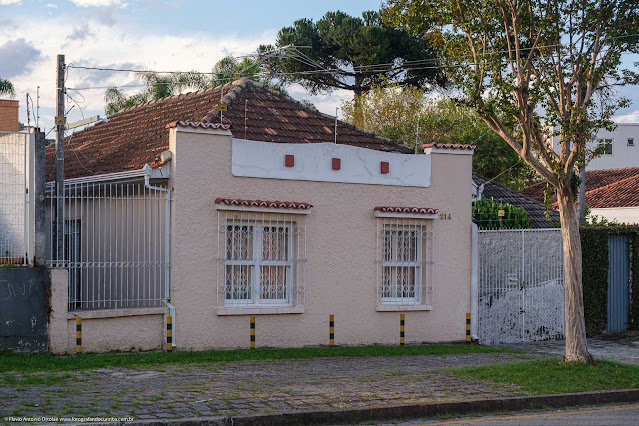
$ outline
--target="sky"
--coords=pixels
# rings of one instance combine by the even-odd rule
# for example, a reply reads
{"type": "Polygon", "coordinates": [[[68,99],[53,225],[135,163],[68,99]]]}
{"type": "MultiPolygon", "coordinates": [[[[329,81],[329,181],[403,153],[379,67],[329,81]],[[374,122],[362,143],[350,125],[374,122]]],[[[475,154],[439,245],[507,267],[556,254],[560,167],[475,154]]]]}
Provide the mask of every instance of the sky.
{"type": "MultiPolygon", "coordinates": [[[[36,87],[40,86],[40,124],[47,131],[52,127],[55,109],[56,55],[64,53],[67,64],[113,68],[182,71],[194,70],[208,72],[217,61],[227,55],[239,56],[254,52],[260,44],[274,43],[278,30],[301,18],[319,19],[328,11],[341,10],[352,15],[379,8],[380,0],[265,1],[243,0],[228,1],[224,0],[62,0],[0,0],[0,77],[11,81],[16,89],[16,97],[20,102],[20,120],[26,124],[26,92],[30,94],[36,103],[36,87]]],[[[68,92],[78,105],[68,101],[68,123],[94,115],[104,116],[104,86],[141,85],[133,74],[83,70],[69,68],[66,84],[69,88],[100,87],[68,92]]],[[[300,85],[288,87],[289,94],[298,99],[309,99],[323,112],[333,114],[342,101],[353,99],[350,91],[339,91],[311,97],[300,85]]],[[[141,88],[128,88],[130,93],[141,88]]]]}
{"type": "MultiPolygon", "coordinates": [[[[55,104],[56,54],[65,54],[67,64],[113,68],[183,71],[194,70],[208,72],[217,61],[227,55],[239,56],[251,53],[261,44],[274,43],[279,29],[301,18],[319,19],[328,11],[341,10],[352,15],[379,8],[381,0],[324,0],[320,1],[286,0],[258,1],[254,0],[63,0],[0,0],[0,77],[11,80],[16,89],[16,97],[20,102],[20,121],[27,123],[25,96],[28,91],[36,103],[36,90],[40,86],[40,125],[47,131],[52,127],[55,104]]],[[[66,83],[68,87],[85,89],[68,93],[74,99],[67,106],[69,123],[93,115],[104,115],[104,87],[141,84],[132,74],[84,70],[69,68],[66,83]]],[[[311,100],[321,111],[332,115],[344,100],[352,100],[352,92],[341,90],[311,97],[301,86],[293,85],[287,89],[294,98],[311,100]]],[[[617,122],[639,122],[639,87],[625,87],[622,94],[632,100],[632,106],[618,112],[617,122]]],[[[625,65],[630,66],[639,59],[635,56],[625,58],[625,65]]],[[[127,88],[129,94],[141,88],[127,88]]]]}

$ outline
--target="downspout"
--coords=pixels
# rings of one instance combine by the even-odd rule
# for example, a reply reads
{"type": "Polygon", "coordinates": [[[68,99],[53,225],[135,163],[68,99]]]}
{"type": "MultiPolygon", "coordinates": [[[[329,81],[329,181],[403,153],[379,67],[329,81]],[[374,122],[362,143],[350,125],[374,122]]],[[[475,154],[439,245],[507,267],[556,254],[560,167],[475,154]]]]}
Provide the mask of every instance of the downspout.
{"type": "Polygon", "coordinates": [[[165,194],[165,259],[165,274],[166,278],[165,287],[165,293],[166,297],[163,302],[169,309],[169,314],[172,318],[173,325],[172,330],[172,345],[174,349],[176,346],[175,306],[170,303],[170,245],[171,213],[170,205],[171,197],[171,189],[150,185],[151,172],[151,168],[148,164],[144,166],[145,174],[145,188],[166,193],[165,194]]]}

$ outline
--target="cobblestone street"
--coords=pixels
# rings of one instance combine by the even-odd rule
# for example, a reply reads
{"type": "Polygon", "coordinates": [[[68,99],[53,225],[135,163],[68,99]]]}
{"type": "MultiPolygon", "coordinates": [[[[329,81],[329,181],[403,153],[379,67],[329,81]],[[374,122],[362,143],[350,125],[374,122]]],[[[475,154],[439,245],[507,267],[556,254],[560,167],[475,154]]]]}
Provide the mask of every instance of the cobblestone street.
{"type": "Polygon", "coordinates": [[[203,365],[172,365],[149,369],[102,369],[79,372],[42,375],[40,383],[31,374],[28,381],[18,375],[0,388],[0,415],[45,416],[131,416],[137,419],[168,418],[269,413],[286,411],[334,409],[466,400],[523,395],[527,394],[517,387],[456,377],[437,370],[449,368],[515,361],[530,359],[530,355],[496,353],[472,354],[408,356],[357,358],[323,358],[296,360],[250,361],[203,365]]]}

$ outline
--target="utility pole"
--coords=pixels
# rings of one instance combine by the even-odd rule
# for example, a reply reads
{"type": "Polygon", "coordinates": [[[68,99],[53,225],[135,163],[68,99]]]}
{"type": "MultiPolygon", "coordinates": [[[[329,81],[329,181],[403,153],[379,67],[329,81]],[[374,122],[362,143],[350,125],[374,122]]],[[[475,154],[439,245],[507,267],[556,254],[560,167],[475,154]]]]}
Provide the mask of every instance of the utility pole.
{"type": "Polygon", "coordinates": [[[64,134],[66,122],[65,111],[65,67],[65,56],[59,54],[57,57],[57,83],[56,94],[57,98],[55,123],[56,127],[55,158],[55,182],[56,204],[56,224],[55,228],[56,234],[56,248],[55,259],[58,260],[64,255],[63,251],[64,239],[64,134]]]}

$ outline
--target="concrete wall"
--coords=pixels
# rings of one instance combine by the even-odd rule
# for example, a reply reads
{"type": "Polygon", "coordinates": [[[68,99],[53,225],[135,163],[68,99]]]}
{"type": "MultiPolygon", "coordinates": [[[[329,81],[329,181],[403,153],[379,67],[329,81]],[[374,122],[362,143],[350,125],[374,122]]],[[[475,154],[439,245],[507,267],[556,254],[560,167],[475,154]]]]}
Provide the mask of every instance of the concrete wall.
{"type": "Polygon", "coordinates": [[[629,207],[607,208],[592,208],[591,211],[590,216],[597,216],[598,219],[606,219],[610,221],[616,221],[617,223],[630,224],[639,224],[639,206],[635,207],[629,207]]]}
{"type": "Polygon", "coordinates": [[[26,268],[0,268],[0,350],[9,350],[21,353],[43,352],[47,350],[47,317],[49,282],[48,272],[44,269],[26,268]]]}
{"type": "MultiPolygon", "coordinates": [[[[595,138],[595,142],[589,144],[589,148],[596,148],[596,141],[600,139],[612,139],[612,154],[605,154],[592,160],[587,166],[587,170],[596,170],[639,166],[639,123],[619,123],[617,127],[614,131],[600,130],[595,138]],[[634,139],[634,146],[628,145],[628,138],[634,139]]],[[[560,138],[556,135],[553,139],[553,147],[558,153],[559,147],[558,140],[560,138]]]]}
{"type": "Polygon", "coordinates": [[[335,344],[394,343],[399,342],[399,312],[377,312],[376,307],[376,220],[373,215],[374,206],[412,206],[437,208],[447,218],[434,220],[433,227],[435,251],[434,280],[434,303],[431,311],[406,312],[406,341],[411,343],[429,341],[459,341],[465,338],[465,314],[470,308],[470,251],[471,210],[470,189],[472,156],[449,153],[432,153],[430,187],[396,186],[232,176],[232,139],[229,132],[210,130],[195,131],[180,128],[171,130],[170,147],[172,153],[170,186],[174,189],[172,206],[171,301],[176,308],[175,334],[178,348],[190,349],[247,347],[249,343],[249,319],[247,315],[221,316],[217,314],[217,231],[215,198],[220,197],[308,202],[314,206],[307,220],[307,252],[304,313],[297,314],[257,315],[257,346],[294,346],[328,344],[328,315],[335,314],[335,344]]]}
{"type": "Polygon", "coordinates": [[[76,352],[76,317],[82,317],[82,352],[89,352],[128,351],[139,350],[154,350],[163,348],[165,340],[165,319],[168,309],[163,307],[156,308],[120,309],[88,311],[68,311],[68,277],[66,269],[53,269],[51,273],[51,306],[49,342],[50,351],[55,354],[72,354],[76,352]]]}

